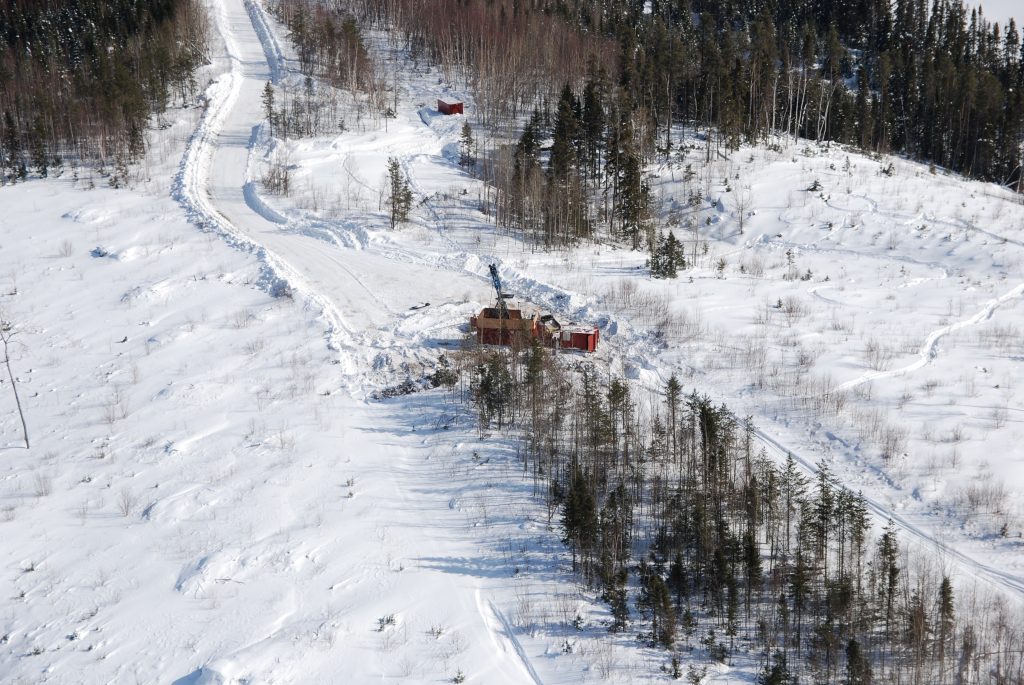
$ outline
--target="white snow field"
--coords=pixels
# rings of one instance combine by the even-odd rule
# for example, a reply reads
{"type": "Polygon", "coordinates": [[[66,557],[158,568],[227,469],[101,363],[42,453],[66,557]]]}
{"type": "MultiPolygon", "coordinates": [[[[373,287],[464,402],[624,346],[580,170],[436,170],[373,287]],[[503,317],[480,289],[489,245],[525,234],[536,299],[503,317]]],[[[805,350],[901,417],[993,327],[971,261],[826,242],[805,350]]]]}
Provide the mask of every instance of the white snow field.
{"type": "MultiPolygon", "coordinates": [[[[672,282],[647,278],[642,254],[604,244],[545,254],[493,229],[479,209],[483,188],[455,163],[463,117],[440,117],[431,107],[438,94],[464,97],[472,123],[472,95],[375,36],[375,50],[402,86],[397,116],[378,126],[365,121],[334,137],[272,142],[261,124],[264,82],[294,83],[295,66],[280,30],[255,3],[216,0],[212,19],[223,46],[210,69],[206,104],[155,135],[154,151],[135,189],[81,189],[90,179],[55,178],[0,188],[0,308],[14,335],[11,357],[32,444],[26,450],[8,378],[0,384],[0,683],[442,683],[462,672],[470,683],[654,682],[668,656],[603,630],[604,606],[574,586],[558,529],[521,474],[513,446],[477,429],[471,416],[439,389],[377,402],[372,391],[422,374],[444,350],[459,346],[467,316],[492,299],[486,264],[497,261],[510,289],[525,301],[603,329],[596,365],[656,394],[672,373],[757,423],[763,448],[776,457],[791,451],[810,472],[823,460],[848,487],[863,490],[880,519],[893,517],[905,543],[938,556],[959,581],[1019,602],[1024,596],[1024,449],[1024,203],[1008,191],[895,159],[878,159],[792,140],[741,151],[704,169],[701,140],[651,170],[649,182],[696,264],[672,282]],[[379,196],[387,156],[397,156],[412,180],[416,201],[411,223],[391,232],[379,196]],[[274,156],[290,163],[294,192],[287,199],[264,192],[261,172],[274,156]]],[[[742,654],[704,682],[750,682],[742,654]]]]}

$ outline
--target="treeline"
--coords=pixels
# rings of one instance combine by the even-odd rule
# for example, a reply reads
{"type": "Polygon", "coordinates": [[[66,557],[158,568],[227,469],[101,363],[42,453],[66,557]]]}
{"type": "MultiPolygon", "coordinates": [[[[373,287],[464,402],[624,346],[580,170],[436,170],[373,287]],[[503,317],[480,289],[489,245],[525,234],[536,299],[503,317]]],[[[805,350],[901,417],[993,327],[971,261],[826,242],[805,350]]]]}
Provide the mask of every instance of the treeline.
{"type": "Polygon", "coordinates": [[[425,59],[440,66],[448,82],[458,84],[474,94],[476,105],[474,116],[487,125],[505,129],[519,125],[519,119],[543,101],[554,103],[564,82],[579,83],[594,64],[601,65],[610,70],[616,62],[615,43],[609,38],[579,30],[578,26],[554,17],[542,7],[542,3],[516,0],[342,0],[366,23],[383,28],[397,30],[414,59],[425,59]]]}
{"type": "Polygon", "coordinates": [[[45,177],[52,167],[70,164],[93,164],[114,169],[114,179],[126,173],[126,166],[145,152],[145,130],[152,114],[162,114],[173,102],[188,103],[198,94],[193,71],[204,62],[207,44],[207,17],[199,0],[51,0],[44,2],[0,1],[0,182],[25,178],[31,172],[45,177]]]}
{"type": "Polygon", "coordinates": [[[551,116],[560,87],[567,82],[579,93],[588,74],[606,72],[613,87],[603,106],[623,112],[664,138],[663,153],[671,151],[670,126],[679,122],[707,129],[717,152],[734,148],[743,141],[764,141],[782,135],[854,144],[879,153],[897,152],[986,180],[1006,181],[1021,162],[1021,138],[1024,131],[1024,45],[1013,21],[1001,28],[958,0],[820,0],[779,0],[769,3],[752,0],[426,0],[347,1],[360,16],[399,30],[414,55],[422,53],[442,66],[451,81],[464,82],[477,98],[477,115],[486,124],[505,125],[539,107],[551,116]]]}
{"type": "Polygon", "coordinates": [[[620,378],[603,379],[586,363],[570,369],[548,350],[534,347],[499,351],[473,348],[437,373],[436,380],[476,407],[482,429],[500,428],[520,437],[523,469],[547,504],[550,518],[559,518],[579,581],[597,590],[609,606],[608,631],[629,634],[668,653],[728,662],[740,651],[761,656],[760,684],[823,683],[1003,684],[1024,682],[1024,618],[1009,602],[983,599],[957,586],[938,560],[908,554],[893,523],[875,532],[865,498],[841,486],[822,462],[813,478],[804,475],[791,457],[779,465],[756,448],[754,425],[694,391],[687,395],[675,376],[659,391],[657,402],[638,401],[635,388],[620,378]]]}
{"type": "MultiPolygon", "coordinates": [[[[367,48],[360,25],[355,16],[341,3],[327,3],[316,0],[268,0],[267,6],[275,18],[287,27],[289,39],[298,57],[300,71],[304,77],[301,87],[290,87],[287,77],[278,83],[277,107],[270,106],[268,110],[272,133],[284,138],[291,136],[309,136],[346,130],[354,124],[361,125],[364,117],[377,122],[383,117],[394,116],[394,106],[388,97],[394,94],[394,84],[386,81],[367,48]],[[352,99],[355,122],[345,120],[346,110],[338,96],[338,90],[347,93],[352,99]],[[332,88],[320,88],[323,83],[332,88]]],[[[273,87],[269,83],[265,97],[275,98],[273,87]]]]}
{"type": "Polygon", "coordinates": [[[881,153],[898,152],[983,179],[1003,182],[1021,162],[1024,104],[1021,36],[1012,20],[1004,27],[986,21],[976,9],[967,9],[961,0],[845,0],[756,2],[752,0],[672,2],[654,0],[652,15],[640,16],[636,2],[583,2],[554,2],[560,11],[597,30],[617,37],[622,47],[620,81],[632,98],[662,118],[679,116],[686,121],[715,126],[731,147],[741,139],[763,140],[780,131],[812,139],[852,143],[881,153]],[[593,24],[591,8],[597,3],[607,11],[593,24]]]}

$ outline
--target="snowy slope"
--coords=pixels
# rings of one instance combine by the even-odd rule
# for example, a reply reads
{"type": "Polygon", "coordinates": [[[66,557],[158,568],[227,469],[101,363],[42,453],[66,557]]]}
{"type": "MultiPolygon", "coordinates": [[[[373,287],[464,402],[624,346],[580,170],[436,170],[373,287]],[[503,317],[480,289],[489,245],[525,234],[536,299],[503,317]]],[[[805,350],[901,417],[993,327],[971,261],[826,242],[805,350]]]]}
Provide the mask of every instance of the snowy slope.
{"type": "MultiPolygon", "coordinates": [[[[379,402],[365,400],[376,389],[419,374],[443,351],[458,344],[467,315],[492,298],[485,266],[494,260],[518,297],[603,328],[597,364],[655,393],[671,373],[756,419],[764,447],[776,456],[792,450],[810,471],[823,458],[847,484],[864,490],[879,516],[895,516],[907,540],[938,548],[956,574],[1020,599],[1024,592],[1020,496],[1024,484],[1021,319],[1024,206],[1008,193],[896,160],[882,161],[790,143],[781,152],[746,148],[697,179],[684,180],[685,164],[699,160],[699,148],[651,171],[652,188],[666,205],[665,222],[698,220],[698,265],[675,282],[656,282],[643,275],[644,255],[605,245],[545,256],[492,229],[479,209],[480,185],[454,163],[462,117],[439,117],[425,105],[446,88],[433,72],[402,69],[399,115],[387,126],[286,144],[298,191],[289,199],[267,195],[257,179],[271,151],[261,120],[260,92],[266,81],[287,79],[294,66],[273,22],[255,4],[219,0],[213,19],[225,53],[212,65],[205,109],[186,113],[165,136],[149,182],[133,190],[79,190],[68,177],[0,188],[0,310],[15,326],[14,362],[33,446],[25,451],[7,382],[0,386],[2,412],[0,681],[16,683],[447,682],[460,671],[476,683],[559,683],[655,680],[665,655],[605,634],[600,604],[572,588],[556,530],[520,475],[513,447],[476,431],[473,420],[439,391],[379,402]],[[397,156],[413,182],[417,204],[411,225],[391,233],[377,199],[387,156],[397,156]],[[895,454],[882,456],[877,423],[906,430],[895,454]],[[969,485],[1002,496],[1001,506],[964,507],[969,485]],[[828,393],[845,398],[841,412],[824,412],[813,400],[828,393]],[[749,192],[751,211],[740,235],[736,192],[749,192]],[[789,252],[805,280],[786,280],[789,252]],[[687,195],[700,189],[702,208],[687,209],[687,195]]],[[[401,66],[402,51],[380,42],[378,52],[401,66]]],[[[723,671],[711,677],[727,683],[747,676],[723,671]]]]}

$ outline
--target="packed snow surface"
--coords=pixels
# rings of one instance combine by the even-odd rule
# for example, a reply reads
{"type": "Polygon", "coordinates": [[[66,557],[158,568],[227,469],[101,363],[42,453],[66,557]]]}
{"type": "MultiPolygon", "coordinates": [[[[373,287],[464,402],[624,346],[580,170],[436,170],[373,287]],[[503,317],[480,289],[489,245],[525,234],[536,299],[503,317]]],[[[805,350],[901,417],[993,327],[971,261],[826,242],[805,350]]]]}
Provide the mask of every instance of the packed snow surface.
{"type": "MultiPolygon", "coordinates": [[[[847,486],[863,490],[878,517],[895,519],[905,542],[936,553],[960,580],[1024,598],[1020,495],[1024,487],[1024,304],[1024,205],[1010,192],[898,160],[881,160],[795,141],[742,150],[691,178],[704,153],[700,140],[650,170],[649,183],[696,265],[671,282],[647,278],[644,254],[605,244],[543,254],[490,227],[479,205],[484,188],[457,165],[458,135],[466,117],[441,117],[430,106],[439,94],[465,98],[471,122],[472,96],[380,40],[375,47],[400,76],[398,116],[380,124],[364,122],[330,138],[272,142],[262,126],[260,96],[265,82],[285,83],[296,66],[278,28],[255,3],[219,0],[213,13],[222,53],[211,68],[205,104],[160,133],[142,182],[134,190],[80,189],[98,179],[59,178],[0,188],[0,311],[13,325],[12,366],[25,410],[32,449],[25,449],[8,378],[2,384],[0,681],[14,683],[271,683],[449,682],[461,671],[470,683],[548,683],[653,681],[666,656],[605,632],[603,606],[574,587],[556,526],[520,472],[513,445],[477,429],[472,417],[439,390],[374,401],[373,391],[424,374],[442,353],[459,345],[467,317],[492,299],[486,266],[494,261],[519,300],[601,328],[602,347],[592,359],[604,373],[629,377],[653,399],[671,374],[756,421],[760,445],[775,458],[792,452],[809,471],[823,460],[847,486]],[[378,198],[388,156],[398,157],[417,196],[411,224],[390,232],[378,198]],[[285,153],[295,190],[287,199],[266,193],[259,178],[269,158],[285,153]],[[841,410],[826,413],[813,399],[841,393],[841,410]]],[[[750,679],[723,666],[706,683],[750,679]]]]}

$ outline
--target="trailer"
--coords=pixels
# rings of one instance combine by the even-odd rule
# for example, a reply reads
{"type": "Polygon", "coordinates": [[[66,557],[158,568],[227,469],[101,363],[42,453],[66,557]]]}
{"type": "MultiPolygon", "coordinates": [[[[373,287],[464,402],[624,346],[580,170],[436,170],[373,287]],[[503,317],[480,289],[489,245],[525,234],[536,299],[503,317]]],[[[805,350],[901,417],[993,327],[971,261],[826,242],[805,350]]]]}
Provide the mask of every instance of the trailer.
{"type": "Polygon", "coordinates": [[[437,101],[437,111],[444,115],[464,114],[464,104],[462,101],[446,98],[439,98],[437,101]]]}

